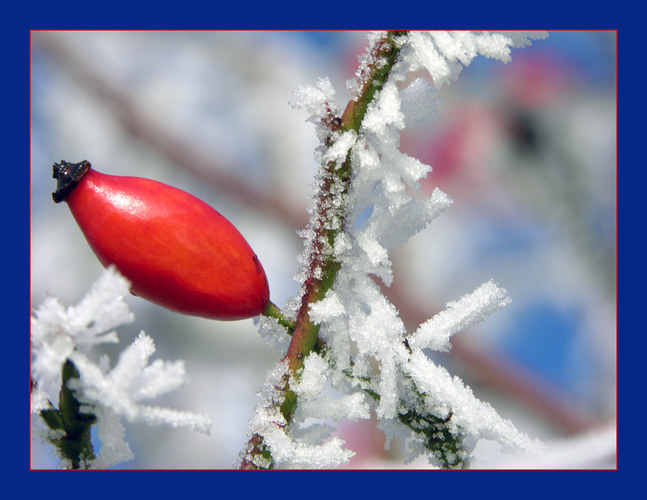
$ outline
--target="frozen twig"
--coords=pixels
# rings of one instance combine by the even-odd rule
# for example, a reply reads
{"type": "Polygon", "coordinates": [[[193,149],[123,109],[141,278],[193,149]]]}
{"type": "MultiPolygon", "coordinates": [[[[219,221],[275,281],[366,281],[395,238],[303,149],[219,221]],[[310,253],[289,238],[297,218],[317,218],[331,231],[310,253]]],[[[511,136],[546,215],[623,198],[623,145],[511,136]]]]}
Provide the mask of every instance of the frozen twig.
{"type": "MultiPolygon", "coordinates": [[[[538,34],[458,33],[373,33],[354,82],[349,85],[353,98],[339,119],[331,99],[334,93],[328,80],[320,80],[317,86],[300,89],[298,104],[308,108],[321,142],[318,154],[321,164],[311,221],[303,234],[305,241],[301,272],[302,292],[294,314],[294,333],[284,361],[286,369],[280,384],[272,383],[280,396],[262,404],[250,426],[251,440],[243,459],[243,467],[290,466],[284,447],[292,445],[294,453],[302,456],[304,443],[293,420],[298,400],[306,396],[294,391],[302,377],[312,378],[312,365],[304,365],[319,335],[327,347],[322,353],[330,367],[330,372],[315,372],[347,395],[362,391],[374,402],[374,409],[383,426],[395,421],[410,432],[401,438],[411,446],[410,457],[425,452],[433,463],[442,467],[466,467],[476,438],[492,439],[507,447],[535,451],[541,444],[517,431],[511,423],[500,418],[487,403],[480,402],[462,382],[431,362],[421,350],[428,348],[448,350],[450,336],[503,306],[508,301],[505,290],[490,282],[448,306],[447,310],[421,325],[413,335],[408,335],[396,309],[381,293],[374,276],[388,286],[392,280],[389,252],[422,229],[453,202],[437,188],[427,200],[410,197],[431,168],[399,151],[399,135],[405,124],[400,87],[412,70],[427,69],[436,88],[450,81],[478,54],[507,61],[511,46],[523,46],[538,34]],[[272,438],[278,425],[282,445],[272,438]],[[269,421],[266,417],[268,407],[275,408],[269,421]],[[355,221],[368,214],[367,220],[357,225],[355,221]],[[276,418],[279,406],[281,418],[276,418]]],[[[311,443],[310,453],[320,453],[321,435],[311,443]]],[[[337,445],[327,458],[343,460],[337,445]]],[[[421,83],[410,94],[420,94],[421,83]]]]}

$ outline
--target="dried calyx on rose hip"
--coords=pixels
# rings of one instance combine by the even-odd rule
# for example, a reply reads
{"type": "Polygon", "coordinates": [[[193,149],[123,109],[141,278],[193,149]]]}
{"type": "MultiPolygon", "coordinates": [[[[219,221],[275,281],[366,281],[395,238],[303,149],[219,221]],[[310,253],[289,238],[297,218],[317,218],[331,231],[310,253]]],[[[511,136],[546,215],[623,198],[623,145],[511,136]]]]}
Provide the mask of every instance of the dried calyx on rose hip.
{"type": "Polygon", "coordinates": [[[63,161],[53,165],[53,176],[59,183],[52,197],[56,203],[65,201],[93,251],[104,266],[114,265],[131,283],[131,291],[135,294],[176,312],[221,320],[234,320],[256,316],[265,310],[269,301],[269,288],[265,273],[256,255],[239,231],[215,209],[191,194],[159,182],[142,178],[106,175],[93,169],[88,161],[73,163],[63,161]]]}

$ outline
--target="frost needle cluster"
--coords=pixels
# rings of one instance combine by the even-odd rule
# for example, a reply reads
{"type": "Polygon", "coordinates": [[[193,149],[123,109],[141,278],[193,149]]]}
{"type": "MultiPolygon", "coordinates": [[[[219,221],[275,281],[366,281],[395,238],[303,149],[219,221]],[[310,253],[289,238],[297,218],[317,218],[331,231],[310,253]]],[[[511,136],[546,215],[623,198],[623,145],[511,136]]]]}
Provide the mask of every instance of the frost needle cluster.
{"type": "Polygon", "coordinates": [[[49,440],[57,444],[62,437],[70,441],[70,436],[60,435],[70,430],[67,403],[63,396],[52,397],[70,391],[80,406],[76,418],[94,423],[97,427],[97,437],[102,442],[99,455],[90,453],[80,467],[103,468],[132,459],[133,455],[125,439],[125,431],[120,420],[175,427],[187,427],[207,434],[211,426],[211,418],[204,415],[149,405],[144,403],[188,383],[188,379],[183,362],[148,361],[155,350],[153,339],[143,332],[121,354],[115,366],[111,368],[109,358],[103,354],[96,363],[90,354],[92,347],[106,342],[115,343],[119,341],[114,327],[133,321],[133,317],[123,299],[129,292],[129,283],[111,266],[104,273],[78,305],[65,308],[54,298],[47,298],[31,317],[32,382],[31,411],[49,416],[49,440]],[[66,366],[72,366],[75,375],[67,380],[61,378],[66,366]],[[54,425],[60,415],[65,425],[54,425]]]}

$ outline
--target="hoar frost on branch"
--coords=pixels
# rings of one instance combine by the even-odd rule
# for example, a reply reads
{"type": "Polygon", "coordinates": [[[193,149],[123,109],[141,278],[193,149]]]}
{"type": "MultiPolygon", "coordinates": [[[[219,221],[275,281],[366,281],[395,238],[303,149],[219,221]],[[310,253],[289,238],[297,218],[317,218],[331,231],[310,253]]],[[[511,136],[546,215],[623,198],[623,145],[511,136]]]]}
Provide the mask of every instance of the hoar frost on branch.
{"type": "MultiPolygon", "coordinates": [[[[432,465],[448,468],[468,466],[470,455],[478,439],[494,440],[507,449],[536,452],[542,445],[519,431],[488,404],[478,400],[463,382],[432,362],[422,350],[448,351],[450,336],[473,325],[509,302],[506,291],[491,280],[454,302],[409,334],[395,308],[381,292],[374,276],[389,286],[393,280],[389,252],[416,234],[453,203],[449,196],[436,188],[429,198],[418,198],[419,182],[431,172],[431,167],[399,151],[399,135],[405,127],[435,114],[436,90],[451,81],[478,55],[509,62],[511,48],[525,46],[547,35],[537,32],[410,32],[398,34],[372,33],[355,78],[348,85],[353,105],[359,105],[363,96],[371,96],[357,128],[337,126],[344,121],[334,103],[334,90],[328,79],[320,79],[316,87],[300,87],[294,105],[308,110],[322,144],[316,154],[322,166],[317,181],[310,225],[302,234],[305,240],[301,271],[296,277],[303,285],[301,293],[285,310],[294,320],[310,279],[322,280],[323,268],[331,260],[338,267],[334,281],[321,300],[307,304],[310,321],[319,326],[318,336],[324,347],[310,354],[297,374],[291,372],[283,360],[268,378],[259,407],[250,424],[251,441],[242,460],[256,467],[333,467],[346,463],[353,454],[319,424],[307,420],[325,407],[318,417],[333,420],[368,418],[373,409],[389,442],[397,437],[410,460],[424,453],[432,465]],[[290,423],[281,413],[288,382],[298,399],[298,409],[290,423]],[[405,86],[408,74],[425,69],[432,80],[419,78],[405,86]],[[345,186],[335,173],[350,165],[350,179],[345,186]],[[391,64],[384,81],[374,77],[379,70],[391,64]],[[374,95],[370,93],[370,86],[380,87],[374,95]],[[335,400],[328,395],[331,391],[339,394],[335,400]],[[328,238],[322,236],[322,228],[328,230],[328,238]]],[[[290,341],[284,329],[273,319],[261,318],[260,329],[265,337],[282,349],[290,341]]]]}
{"type": "Polygon", "coordinates": [[[70,434],[77,431],[85,422],[97,426],[97,436],[101,442],[100,454],[96,456],[91,448],[86,449],[79,463],[66,463],[70,457],[63,456],[63,466],[103,468],[132,459],[133,455],[125,439],[125,431],[119,419],[153,425],[166,425],[176,428],[185,427],[208,434],[212,424],[211,419],[205,415],[148,405],[142,403],[174,390],[188,382],[183,361],[168,362],[156,360],[149,364],[149,359],[155,351],[153,340],[143,332],[121,353],[115,366],[110,369],[108,356],[102,355],[97,363],[91,359],[89,352],[93,346],[108,342],[116,344],[119,340],[113,328],[133,321],[133,317],[123,299],[129,292],[129,282],[110,266],[77,306],[64,307],[54,298],[48,298],[36,310],[31,318],[32,382],[31,409],[33,413],[39,413],[48,425],[48,439],[63,451],[65,440],[72,441],[70,434]],[[57,409],[52,396],[60,391],[57,409]],[[70,410],[70,401],[79,407],[70,410]]]}

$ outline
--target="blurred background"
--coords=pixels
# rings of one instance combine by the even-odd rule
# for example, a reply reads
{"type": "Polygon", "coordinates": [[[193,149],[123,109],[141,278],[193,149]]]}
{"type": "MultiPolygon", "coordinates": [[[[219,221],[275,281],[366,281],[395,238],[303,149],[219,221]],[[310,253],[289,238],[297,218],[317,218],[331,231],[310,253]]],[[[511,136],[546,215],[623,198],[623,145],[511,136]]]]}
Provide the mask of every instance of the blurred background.
{"type": "MultiPolygon", "coordinates": [[[[616,468],[616,33],[612,31],[557,31],[528,48],[513,50],[510,64],[479,58],[451,85],[440,90],[439,116],[403,132],[400,149],[434,167],[422,189],[439,187],[454,199],[454,206],[392,255],[395,279],[387,293],[410,329],[491,278],[506,289],[513,302],[477,327],[455,336],[450,354],[430,354],[523,431],[547,441],[549,449],[542,462],[512,461],[487,442],[477,445],[475,467],[616,468]]],[[[152,178],[189,191],[211,204],[239,228],[259,256],[269,278],[272,300],[280,306],[299,291],[293,280],[302,243],[295,231],[305,226],[314,173],[316,136],[305,112],[288,105],[297,86],[312,84],[327,75],[337,90],[337,102],[342,109],[349,99],[344,82],[353,77],[367,34],[359,31],[292,32],[31,31],[31,305],[34,309],[50,294],[66,305],[76,304],[103,271],[64,204],[53,204],[52,163],[88,159],[99,172],[152,178]]],[[[105,348],[114,365],[119,353],[143,329],[156,340],[156,359],[184,359],[192,384],[153,403],[213,415],[213,434],[126,424],[126,438],[137,458],[116,468],[232,468],[245,444],[248,423],[266,374],[280,356],[258,334],[253,321],[217,322],[178,315],[134,297],[127,298],[136,321],[119,329],[120,345],[105,348]]],[[[384,451],[384,439],[373,421],[339,424],[337,432],[356,453],[350,468],[405,467],[398,449],[384,451]]],[[[41,422],[32,416],[31,468],[56,468],[58,461],[51,446],[41,442],[41,422]]],[[[407,467],[426,467],[424,459],[407,467]]]]}

